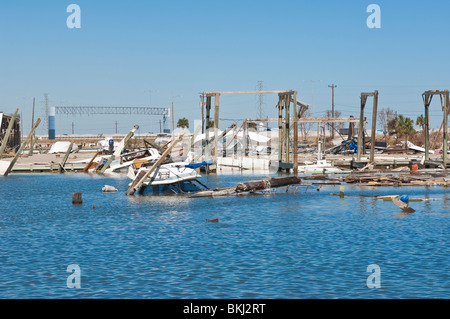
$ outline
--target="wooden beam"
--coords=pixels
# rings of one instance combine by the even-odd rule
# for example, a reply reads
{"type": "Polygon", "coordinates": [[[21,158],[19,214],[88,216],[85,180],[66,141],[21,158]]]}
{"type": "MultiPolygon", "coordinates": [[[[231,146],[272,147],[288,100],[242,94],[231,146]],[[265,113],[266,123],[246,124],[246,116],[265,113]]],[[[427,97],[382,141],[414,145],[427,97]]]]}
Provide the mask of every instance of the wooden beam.
{"type": "Polygon", "coordinates": [[[373,108],[372,123],[371,142],[371,148],[370,159],[370,163],[374,163],[375,140],[376,136],[376,123],[377,119],[378,95],[378,91],[375,91],[374,94],[373,108]]]}
{"type": "Polygon", "coordinates": [[[217,164],[217,146],[218,136],[219,122],[219,118],[220,98],[220,94],[216,94],[215,96],[214,113],[214,136],[213,155],[213,162],[216,166],[217,164]]]}
{"type": "Polygon", "coordinates": [[[293,108],[294,116],[294,134],[293,138],[294,142],[293,149],[293,172],[295,176],[298,176],[298,122],[297,103],[298,103],[297,99],[297,95],[296,91],[293,95],[293,100],[294,110],[293,108]]]}
{"type": "Polygon", "coordinates": [[[11,132],[15,123],[15,119],[16,119],[18,113],[18,109],[17,108],[15,112],[13,115],[10,120],[8,127],[2,142],[0,149],[0,160],[2,157],[3,153],[6,148],[11,132]]]}
{"type": "Polygon", "coordinates": [[[9,174],[12,170],[16,162],[20,156],[23,151],[24,147],[28,144],[31,137],[34,133],[36,129],[40,123],[41,122],[40,118],[39,118],[34,125],[31,131],[24,142],[23,142],[21,146],[17,152],[16,155],[5,172],[4,175],[4,176],[8,176],[9,174]]]}
{"type": "Polygon", "coordinates": [[[67,161],[72,150],[73,144],[73,142],[71,142],[68,148],[68,150],[67,150],[62,162],[60,164],[59,170],[57,170],[61,173],[62,170],[64,170],[64,167],[67,161]]]}

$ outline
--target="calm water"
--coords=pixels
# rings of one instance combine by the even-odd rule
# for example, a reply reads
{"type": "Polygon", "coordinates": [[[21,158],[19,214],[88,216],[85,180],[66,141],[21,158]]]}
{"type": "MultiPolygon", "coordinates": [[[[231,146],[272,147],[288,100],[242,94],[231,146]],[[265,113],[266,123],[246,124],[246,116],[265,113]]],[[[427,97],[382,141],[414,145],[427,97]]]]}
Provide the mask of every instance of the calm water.
{"type": "MultiPolygon", "coordinates": [[[[346,195],[408,195],[413,198],[429,198],[426,202],[410,203],[417,213],[406,216],[399,215],[399,209],[391,203],[362,196],[351,196],[344,199],[329,194],[340,192],[338,187],[307,188],[301,186],[295,194],[277,193],[273,195],[218,198],[188,198],[177,196],[125,196],[128,178],[112,179],[75,174],[71,175],[14,175],[0,179],[0,298],[295,298],[450,298],[449,222],[450,203],[447,189],[441,187],[427,188],[371,188],[346,187],[346,195]],[[81,268],[81,289],[67,289],[67,266],[75,263],[81,268]],[[368,289],[366,282],[369,274],[366,267],[375,263],[381,268],[381,289],[368,289]],[[72,206],[72,192],[83,192],[83,206],[72,206]],[[104,184],[115,186],[120,192],[105,194],[100,190],[104,184]],[[208,223],[204,221],[218,217],[220,223],[208,223]]],[[[266,176],[203,176],[202,181],[212,187],[227,187],[248,179],[266,176]]]]}

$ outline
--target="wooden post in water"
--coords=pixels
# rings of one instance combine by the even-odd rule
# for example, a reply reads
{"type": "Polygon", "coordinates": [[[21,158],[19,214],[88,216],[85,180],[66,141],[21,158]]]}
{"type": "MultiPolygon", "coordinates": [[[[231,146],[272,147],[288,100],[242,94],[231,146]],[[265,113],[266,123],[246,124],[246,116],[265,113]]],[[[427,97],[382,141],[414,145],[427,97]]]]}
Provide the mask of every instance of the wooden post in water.
{"type": "Polygon", "coordinates": [[[293,136],[294,141],[293,150],[293,172],[295,176],[298,176],[298,123],[297,102],[297,92],[293,92],[293,100],[294,110],[293,108],[294,116],[294,138],[293,136]]]}
{"type": "Polygon", "coordinates": [[[447,162],[448,154],[447,156],[448,148],[448,118],[449,98],[449,91],[445,89],[444,94],[445,101],[444,104],[444,111],[443,132],[443,163],[444,169],[447,169],[447,162]]]}
{"type": "Polygon", "coordinates": [[[17,152],[14,158],[11,162],[9,166],[6,171],[5,170],[4,176],[8,176],[9,174],[12,170],[16,162],[20,156],[23,151],[24,148],[28,143],[31,137],[34,133],[36,129],[40,123],[41,122],[40,117],[36,122],[31,131],[24,142],[23,142],[21,146],[17,152]]]}
{"type": "Polygon", "coordinates": [[[283,156],[282,158],[283,150],[283,137],[282,132],[283,134],[282,123],[282,116],[283,102],[282,97],[283,96],[279,95],[278,110],[278,136],[279,142],[278,149],[279,147],[278,154],[278,158],[279,166],[282,162],[283,156]]]}
{"type": "Polygon", "coordinates": [[[427,92],[426,92],[422,94],[424,104],[425,112],[425,121],[424,126],[425,140],[425,160],[429,160],[429,152],[430,148],[429,137],[429,125],[430,121],[429,116],[429,107],[431,103],[432,95],[427,92]]]}
{"type": "Polygon", "coordinates": [[[210,155],[209,136],[210,120],[211,100],[211,96],[207,96],[206,99],[206,107],[205,126],[205,140],[206,138],[205,144],[206,142],[204,149],[205,158],[203,159],[206,161],[210,159],[210,155]]]}
{"type": "Polygon", "coordinates": [[[215,102],[214,111],[214,133],[213,158],[213,162],[216,166],[217,168],[217,144],[219,124],[219,116],[220,98],[220,94],[216,93],[214,98],[215,102]]]}
{"type": "Polygon", "coordinates": [[[75,205],[81,205],[83,201],[82,200],[82,193],[78,192],[72,194],[72,204],[75,205]]]}
{"type": "Polygon", "coordinates": [[[0,160],[2,157],[3,153],[6,148],[11,132],[15,123],[15,119],[16,119],[18,113],[18,109],[17,108],[11,119],[1,145],[0,148],[0,160]]]}
{"type": "Polygon", "coordinates": [[[361,161],[361,155],[363,147],[362,146],[364,142],[363,136],[364,134],[364,112],[365,102],[366,98],[363,96],[361,96],[360,113],[360,119],[358,127],[358,133],[357,152],[357,161],[361,161]]]}
{"type": "Polygon", "coordinates": [[[374,163],[374,153],[375,149],[376,133],[377,112],[378,100],[378,92],[377,89],[374,93],[373,109],[372,122],[371,142],[371,148],[370,159],[370,163],[374,163]]]}
{"type": "Polygon", "coordinates": [[[167,149],[161,156],[157,161],[144,175],[138,175],[135,179],[132,184],[129,188],[126,193],[126,195],[134,195],[135,192],[142,186],[145,181],[162,163],[165,159],[170,153],[173,147],[180,141],[181,141],[185,132],[183,131],[176,140],[173,140],[167,149]]]}
{"type": "Polygon", "coordinates": [[[289,146],[290,140],[290,95],[286,94],[284,97],[285,101],[285,122],[286,120],[285,127],[285,151],[286,153],[285,158],[286,163],[290,163],[290,144],[289,146]]]}

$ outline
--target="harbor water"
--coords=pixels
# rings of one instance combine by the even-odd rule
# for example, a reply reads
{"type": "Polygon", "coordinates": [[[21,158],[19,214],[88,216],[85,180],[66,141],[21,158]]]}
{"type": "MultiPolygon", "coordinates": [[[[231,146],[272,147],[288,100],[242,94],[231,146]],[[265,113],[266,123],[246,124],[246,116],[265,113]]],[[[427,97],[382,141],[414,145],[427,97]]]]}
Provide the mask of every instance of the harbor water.
{"type": "MultiPolygon", "coordinates": [[[[125,196],[129,181],[126,177],[110,178],[80,174],[61,175],[12,175],[0,180],[0,298],[149,298],[154,299],[209,298],[282,299],[337,298],[379,299],[390,298],[450,298],[449,240],[450,202],[447,188],[441,187],[375,188],[345,186],[346,197],[330,196],[339,192],[339,186],[301,186],[260,195],[212,198],[189,198],[185,196],[125,196]],[[405,216],[393,203],[373,198],[386,195],[408,195],[410,199],[428,199],[409,203],[417,212],[405,216]],[[79,266],[79,287],[69,288],[70,265],[79,266]],[[377,287],[368,285],[374,264],[378,267],[377,287]],[[83,205],[72,205],[73,192],[82,192],[83,205]],[[119,190],[114,193],[102,193],[102,185],[111,185],[119,190]],[[206,222],[217,217],[218,223],[206,222]]],[[[240,182],[259,180],[267,175],[203,175],[200,181],[212,188],[233,186],[240,182]]]]}

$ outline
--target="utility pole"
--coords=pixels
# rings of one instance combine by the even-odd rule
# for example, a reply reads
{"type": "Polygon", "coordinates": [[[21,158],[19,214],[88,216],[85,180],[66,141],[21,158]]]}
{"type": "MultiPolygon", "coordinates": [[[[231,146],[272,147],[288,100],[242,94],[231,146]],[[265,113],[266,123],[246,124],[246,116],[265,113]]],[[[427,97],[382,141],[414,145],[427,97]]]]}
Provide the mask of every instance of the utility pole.
{"type": "Polygon", "coordinates": [[[115,134],[119,133],[118,132],[118,123],[116,119],[115,124],[115,134]]]}
{"type": "Polygon", "coordinates": [[[72,122],[72,135],[74,135],[74,122],[72,122]]]}
{"type": "MultiPolygon", "coordinates": [[[[332,117],[334,121],[335,116],[334,109],[334,90],[337,86],[333,84],[330,86],[329,84],[328,87],[332,88],[332,117]]],[[[332,130],[331,137],[333,140],[335,135],[334,129],[335,131],[335,124],[333,121],[332,126],[332,130]]]]}

